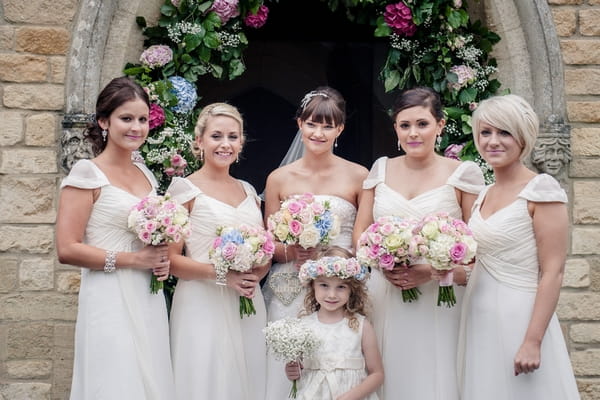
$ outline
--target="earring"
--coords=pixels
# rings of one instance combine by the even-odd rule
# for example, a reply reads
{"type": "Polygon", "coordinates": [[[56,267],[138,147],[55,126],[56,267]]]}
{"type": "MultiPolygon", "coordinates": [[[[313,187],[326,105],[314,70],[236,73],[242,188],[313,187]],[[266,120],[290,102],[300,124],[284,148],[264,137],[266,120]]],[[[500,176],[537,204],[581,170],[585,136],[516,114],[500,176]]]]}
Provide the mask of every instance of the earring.
{"type": "Polygon", "coordinates": [[[204,150],[202,149],[200,149],[200,162],[203,163],[204,161],[204,150]]]}
{"type": "Polygon", "coordinates": [[[334,143],[334,148],[337,148],[338,146],[337,138],[336,136],[334,143]]]}
{"type": "Polygon", "coordinates": [[[402,150],[401,145],[399,140],[398,139],[397,146],[398,151],[401,151],[402,150]]]}
{"type": "Polygon", "coordinates": [[[240,159],[239,158],[239,153],[240,155],[239,151],[236,156],[236,161],[234,162],[239,163],[240,159]]]}
{"type": "Polygon", "coordinates": [[[438,135],[436,138],[435,151],[438,152],[440,151],[441,140],[441,135],[438,135]]]}
{"type": "Polygon", "coordinates": [[[105,129],[103,129],[101,133],[102,135],[103,141],[106,142],[108,133],[109,132],[105,129]]]}

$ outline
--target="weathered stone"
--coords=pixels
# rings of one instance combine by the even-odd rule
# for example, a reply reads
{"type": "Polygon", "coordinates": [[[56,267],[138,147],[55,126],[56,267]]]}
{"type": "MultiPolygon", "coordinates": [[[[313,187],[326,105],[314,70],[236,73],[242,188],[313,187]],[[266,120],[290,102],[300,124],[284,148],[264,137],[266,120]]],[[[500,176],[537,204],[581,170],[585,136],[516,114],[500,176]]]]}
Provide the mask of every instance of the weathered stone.
{"type": "Polygon", "coordinates": [[[597,195],[600,193],[600,181],[575,181],[573,184],[573,192],[574,196],[573,207],[573,222],[577,224],[595,224],[600,223],[600,196],[597,195]]]}
{"type": "Polygon", "coordinates": [[[19,321],[28,320],[32,321],[41,320],[53,320],[74,321],[76,317],[77,305],[77,296],[64,294],[39,292],[21,292],[14,294],[0,295],[0,319],[5,320],[19,321]]]}
{"type": "Polygon", "coordinates": [[[56,134],[58,128],[56,115],[49,113],[41,113],[32,115],[26,119],[25,138],[25,144],[29,146],[55,146],[57,141],[56,134]]]}
{"type": "Polygon", "coordinates": [[[0,146],[10,146],[14,145],[18,143],[22,140],[23,136],[23,115],[21,112],[13,111],[0,111],[0,121],[2,121],[2,133],[0,136],[0,146]]]}
{"type": "Polygon", "coordinates": [[[600,69],[570,69],[565,71],[565,87],[567,94],[576,95],[595,95],[600,94],[600,69]]]}
{"type": "Polygon", "coordinates": [[[553,18],[558,36],[569,36],[573,35],[576,31],[577,21],[577,15],[575,9],[552,9],[553,18]]]}
{"type": "Polygon", "coordinates": [[[0,293],[6,293],[16,289],[18,280],[18,263],[17,259],[5,257],[1,257],[0,260],[0,293]]]}
{"type": "Polygon", "coordinates": [[[6,335],[7,351],[7,359],[50,359],[53,353],[54,335],[54,329],[52,325],[47,323],[17,323],[8,327],[6,335]]]}
{"type": "Polygon", "coordinates": [[[572,254],[576,255],[579,254],[598,254],[598,250],[600,247],[600,228],[584,227],[575,227],[572,231],[572,254]]]}
{"type": "Polygon", "coordinates": [[[589,349],[581,351],[575,351],[571,353],[571,359],[573,368],[575,375],[600,375],[600,349],[589,349]]]}
{"type": "Polygon", "coordinates": [[[600,344],[600,323],[578,323],[572,325],[570,329],[570,339],[577,343],[600,344]]]}
{"type": "Polygon", "coordinates": [[[34,382],[30,383],[6,383],[0,384],[0,399],[21,400],[47,400],[50,398],[51,384],[38,382],[34,382]]]}
{"type": "Polygon", "coordinates": [[[600,156],[600,128],[574,128],[571,133],[571,137],[572,151],[574,156],[600,156]]]}
{"type": "Polygon", "coordinates": [[[81,273],[78,271],[62,271],[57,274],[57,288],[58,292],[65,293],[78,293],[80,285],[81,277],[81,273]]]}
{"type": "Polygon", "coordinates": [[[4,26],[0,26],[0,50],[10,50],[13,48],[14,34],[14,28],[13,26],[9,26],[3,25],[4,26]]]}
{"type": "Polygon", "coordinates": [[[548,4],[553,5],[577,5],[582,4],[584,0],[548,0],[548,4]]]}
{"type": "Polygon", "coordinates": [[[600,5],[600,0],[588,0],[588,4],[591,5],[600,5]]]}
{"type": "Polygon", "coordinates": [[[73,18],[78,9],[79,0],[41,0],[31,1],[9,0],[3,0],[4,18],[8,21],[20,23],[43,24],[68,24],[73,18]]]}
{"type": "Polygon", "coordinates": [[[18,108],[30,110],[54,110],[58,111],[63,109],[64,105],[64,87],[60,85],[43,84],[37,85],[24,85],[26,84],[17,85],[13,84],[4,86],[3,100],[5,107],[18,108]]]}
{"type": "MultiPolygon", "coordinates": [[[[569,120],[573,122],[579,122],[600,123],[600,102],[586,101],[568,101],[567,106],[569,120]]],[[[597,46],[600,48],[600,41],[597,46]]]]}
{"type": "Polygon", "coordinates": [[[562,50],[563,61],[567,64],[575,65],[576,64],[600,64],[600,41],[596,40],[585,40],[565,39],[560,41],[560,46],[562,50]]]}
{"type": "Polygon", "coordinates": [[[585,379],[581,378],[577,379],[577,383],[579,391],[581,396],[581,400],[600,400],[600,379],[593,379],[587,378],[585,379]]]}
{"type": "Polygon", "coordinates": [[[596,254],[595,256],[589,256],[585,258],[589,262],[590,268],[590,291],[596,292],[600,292],[600,255],[596,254]]]}
{"type": "Polygon", "coordinates": [[[49,226],[35,226],[29,227],[5,225],[0,225],[0,252],[43,254],[49,253],[54,247],[54,229],[49,226]]]}
{"type": "Polygon", "coordinates": [[[568,259],[566,263],[565,268],[563,283],[562,287],[574,287],[572,288],[588,287],[590,284],[590,266],[586,259],[568,259]]]}
{"type": "Polygon", "coordinates": [[[65,359],[72,359],[74,355],[74,348],[73,344],[75,333],[75,323],[58,323],[54,328],[54,360],[65,359]]]}
{"type": "Polygon", "coordinates": [[[576,159],[572,161],[569,167],[569,176],[573,178],[598,178],[598,171],[600,171],[600,159],[596,158],[597,159],[576,159]]]}
{"type": "Polygon", "coordinates": [[[66,72],[66,58],[57,56],[50,58],[50,82],[53,83],[62,84],[65,82],[66,72]]]}
{"type": "Polygon", "coordinates": [[[17,360],[15,361],[7,361],[6,366],[7,374],[9,378],[18,379],[35,379],[48,378],[52,370],[52,361],[46,360],[17,360]]]}
{"type": "Polygon", "coordinates": [[[579,29],[580,33],[584,36],[600,36],[600,10],[596,9],[583,9],[579,11],[579,29]]]}
{"type": "Polygon", "coordinates": [[[68,51],[70,39],[70,32],[63,28],[37,27],[28,27],[24,28],[20,28],[16,30],[16,51],[27,52],[36,54],[57,55],[65,55],[68,51]]]}
{"type": "Polygon", "coordinates": [[[58,171],[57,166],[57,155],[55,150],[47,149],[7,149],[0,152],[0,174],[22,174],[45,173],[55,173],[58,171]]]}
{"type": "Polygon", "coordinates": [[[600,304],[600,294],[590,292],[572,293],[563,291],[560,296],[557,308],[557,314],[560,320],[576,320],[585,321],[600,320],[600,307],[597,306],[600,304]]]}
{"type": "Polygon", "coordinates": [[[0,177],[0,204],[4,205],[0,210],[0,222],[17,223],[54,223],[56,215],[55,204],[56,188],[55,178],[51,177],[25,177],[21,178],[17,177],[5,177],[0,177]]]}
{"type": "Polygon", "coordinates": [[[21,290],[26,290],[31,291],[52,289],[54,286],[54,265],[53,260],[42,258],[34,258],[32,259],[26,259],[22,261],[19,270],[19,286],[21,290]]]}
{"type": "Polygon", "coordinates": [[[9,82],[45,82],[48,74],[48,63],[46,57],[30,55],[8,54],[0,54],[0,79],[9,82]]]}

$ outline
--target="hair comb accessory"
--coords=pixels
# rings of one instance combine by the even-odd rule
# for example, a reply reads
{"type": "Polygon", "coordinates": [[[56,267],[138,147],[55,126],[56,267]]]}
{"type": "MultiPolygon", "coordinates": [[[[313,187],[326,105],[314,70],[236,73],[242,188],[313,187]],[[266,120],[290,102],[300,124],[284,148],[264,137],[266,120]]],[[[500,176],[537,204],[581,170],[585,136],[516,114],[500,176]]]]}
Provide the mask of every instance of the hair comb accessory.
{"type": "Polygon", "coordinates": [[[313,97],[320,96],[324,97],[325,98],[329,98],[329,96],[327,93],[320,91],[311,91],[305,95],[301,102],[301,108],[304,110],[313,97]]]}

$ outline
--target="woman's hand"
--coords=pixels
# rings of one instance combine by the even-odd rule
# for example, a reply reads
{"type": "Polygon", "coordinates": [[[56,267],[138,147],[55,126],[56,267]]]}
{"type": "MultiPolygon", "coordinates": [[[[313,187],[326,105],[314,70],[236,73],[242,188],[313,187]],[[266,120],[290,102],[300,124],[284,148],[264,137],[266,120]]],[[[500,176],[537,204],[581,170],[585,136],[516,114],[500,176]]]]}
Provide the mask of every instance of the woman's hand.
{"type": "Polygon", "coordinates": [[[158,280],[163,280],[167,279],[169,274],[170,264],[168,253],[168,246],[166,245],[150,246],[146,246],[135,253],[136,266],[143,269],[152,269],[153,273],[158,277],[158,280]]]}
{"type": "Polygon", "coordinates": [[[294,254],[293,259],[296,260],[295,265],[298,268],[305,262],[308,260],[316,259],[315,258],[318,252],[318,247],[313,247],[306,249],[298,245],[288,246],[288,252],[291,247],[294,254]]]}
{"type": "Polygon", "coordinates": [[[533,372],[540,367],[540,350],[541,344],[532,342],[524,341],[516,354],[514,361],[514,372],[515,376],[516,376],[522,373],[529,373],[533,372]]]}
{"type": "Polygon", "coordinates": [[[251,299],[255,296],[255,290],[260,280],[258,276],[252,273],[229,270],[227,273],[226,282],[227,280],[227,286],[234,289],[242,296],[251,299]]]}
{"type": "Polygon", "coordinates": [[[301,371],[303,368],[302,363],[294,361],[295,362],[288,362],[285,366],[285,371],[286,375],[289,380],[296,380],[300,378],[301,376],[301,371]]]}
{"type": "Polygon", "coordinates": [[[383,270],[384,275],[388,281],[398,288],[405,290],[415,288],[431,280],[431,266],[427,264],[416,264],[409,267],[402,266],[389,270],[383,270]]]}

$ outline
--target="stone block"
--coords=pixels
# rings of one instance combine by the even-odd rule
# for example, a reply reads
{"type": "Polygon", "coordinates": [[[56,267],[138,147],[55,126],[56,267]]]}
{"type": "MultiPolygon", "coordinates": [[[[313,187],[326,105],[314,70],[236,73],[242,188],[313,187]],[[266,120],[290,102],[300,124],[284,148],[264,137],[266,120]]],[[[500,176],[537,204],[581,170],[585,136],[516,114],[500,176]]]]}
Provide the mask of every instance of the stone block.
{"type": "Polygon", "coordinates": [[[23,122],[24,116],[21,112],[13,111],[0,111],[0,121],[2,121],[2,133],[0,136],[0,146],[11,146],[19,143],[23,138],[23,122]]]}
{"type": "Polygon", "coordinates": [[[580,320],[578,322],[600,320],[600,307],[597,306],[600,304],[600,293],[588,292],[574,293],[561,291],[556,313],[561,321],[572,320],[580,320]]]}
{"type": "Polygon", "coordinates": [[[54,360],[54,368],[52,376],[52,399],[68,399],[70,391],[72,378],[73,358],[67,359],[54,360]]]}
{"type": "Polygon", "coordinates": [[[63,293],[78,293],[80,287],[81,275],[80,271],[62,271],[57,274],[57,288],[58,292],[63,293]]]}
{"type": "Polygon", "coordinates": [[[50,398],[51,388],[51,384],[39,382],[30,382],[18,383],[4,383],[0,384],[0,399],[21,400],[47,400],[50,398]]]}
{"type": "Polygon", "coordinates": [[[573,228],[571,238],[571,253],[575,255],[592,254],[598,254],[598,249],[600,249],[600,228],[586,227],[578,227],[573,228]]]}
{"type": "Polygon", "coordinates": [[[56,149],[7,149],[0,152],[0,174],[27,174],[54,173],[58,173],[56,149]]]}
{"type": "Polygon", "coordinates": [[[16,360],[6,362],[6,368],[8,377],[14,379],[42,379],[50,377],[52,370],[52,361],[46,360],[16,360]]]}
{"type": "Polygon", "coordinates": [[[7,351],[7,358],[11,360],[16,359],[51,359],[53,354],[54,336],[54,328],[51,324],[45,323],[18,323],[8,326],[6,335],[7,351]]]}
{"type": "Polygon", "coordinates": [[[0,260],[0,293],[7,293],[16,289],[18,281],[18,261],[14,258],[2,257],[0,260]]]}
{"type": "Polygon", "coordinates": [[[28,258],[21,262],[19,270],[19,286],[20,290],[31,291],[48,290],[54,288],[54,261],[46,258],[28,258]]]}
{"type": "Polygon", "coordinates": [[[577,23],[577,15],[575,9],[566,9],[556,8],[551,10],[556,29],[558,36],[563,36],[565,37],[573,35],[576,31],[577,23]]]}
{"type": "Polygon", "coordinates": [[[50,226],[22,226],[0,225],[0,252],[34,254],[46,254],[54,249],[54,229],[50,226]]]}
{"type": "Polygon", "coordinates": [[[575,351],[571,352],[571,360],[573,368],[575,375],[600,375],[600,349],[589,349],[581,351],[575,351]]]}
{"type": "Polygon", "coordinates": [[[0,210],[0,222],[11,223],[54,223],[56,216],[55,204],[56,190],[55,177],[0,177],[0,204],[4,205],[0,210]]]}
{"type": "Polygon", "coordinates": [[[54,328],[54,360],[68,359],[72,359],[74,355],[74,346],[73,346],[75,334],[75,323],[66,324],[64,323],[57,323],[54,328]]]}
{"type": "MultiPolygon", "coordinates": [[[[592,101],[567,101],[567,109],[569,120],[572,122],[577,122],[600,123],[600,101],[596,102],[592,101]]],[[[600,41],[597,46],[600,48],[600,41]]],[[[599,61],[600,64],[600,58],[599,61]]]]}
{"type": "Polygon", "coordinates": [[[41,113],[39,114],[35,114],[28,117],[25,122],[25,144],[29,146],[55,146],[57,142],[56,134],[58,130],[57,119],[56,115],[51,113],[41,113]]]}
{"type": "Polygon", "coordinates": [[[571,131],[571,140],[572,152],[574,156],[600,156],[600,128],[590,128],[576,128],[571,131]]]}
{"type": "Polygon", "coordinates": [[[584,36],[600,36],[600,10],[596,9],[583,9],[579,11],[579,29],[580,33],[584,36]]]}
{"type": "Polygon", "coordinates": [[[560,41],[560,45],[562,52],[563,62],[568,65],[587,65],[600,64],[600,40],[564,39],[560,41]]]}
{"type": "Polygon", "coordinates": [[[600,159],[596,158],[597,159],[575,159],[571,161],[569,168],[569,176],[573,178],[598,178],[598,171],[600,171],[600,159]]]}
{"type": "Polygon", "coordinates": [[[573,223],[578,224],[596,224],[600,223],[600,196],[597,195],[600,193],[600,181],[573,181],[573,193],[574,197],[573,206],[573,223]]]}
{"type": "Polygon", "coordinates": [[[55,24],[66,25],[70,23],[79,8],[79,4],[78,0],[37,0],[33,1],[11,0],[3,0],[4,18],[8,21],[20,23],[41,24],[55,24]]]}
{"type": "Polygon", "coordinates": [[[579,392],[581,396],[581,400],[600,400],[600,379],[586,378],[578,378],[577,381],[579,392]]]}
{"type": "Polygon", "coordinates": [[[62,84],[65,82],[66,72],[66,57],[55,56],[50,58],[50,83],[62,84]]]}
{"type": "Polygon", "coordinates": [[[0,296],[0,319],[7,321],[27,321],[52,320],[75,321],[77,312],[77,296],[50,292],[20,292],[0,296]]]}
{"type": "Polygon", "coordinates": [[[10,54],[0,54],[0,79],[7,82],[17,82],[21,83],[34,82],[44,82],[47,80],[48,70],[48,63],[47,58],[42,56],[13,54],[9,53],[10,54]]]}
{"type": "Polygon", "coordinates": [[[47,110],[60,111],[63,109],[65,101],[64,88],[62,85],[45,84],[36,85],[28,84],[13,84],[4,86],[3,102],[6,107],[13,108],[17,108],[31,110],[47,110]]]}
{"type": "Polygon", "coordinates": [[[548,0],[548,4],[553,5],[577,5],[582,4],[584,0],[548,0]]]}
{"type": "Polygon", "coordinates": [[[13,49],[14,35],[14,26],[4,25],[0,27],[0,50],[4,50],[4,51],[13,49]]]}
{"type": "Polygon", "coordinates": [[[600,344],[600,323],[578,323],[574,324],[570,327],[569,336],[571,340],[578,343],[591,344],[600,344]]]}
{"type": "Polygon", "coordinates": [[[26,27],[17,29],[15,33],[16,51],[38,54],[51,55],[66,55],[69,49],[70,37],[70,32],[66,29],[62,28],[42,27],[26,27]]]}
{"type": "Polygon", "coordinates": [[[565,266],[564,277],[562,286],[575,288],[588,287],[590,284],[590,265],[586,259],[568,259],[565,266]]]}
{"type": "Polygon", "coordinates": [[[569,69],[565,71],[565,88],[568,95],[596,95],[600,94],[600,69],[569,69]]]}

